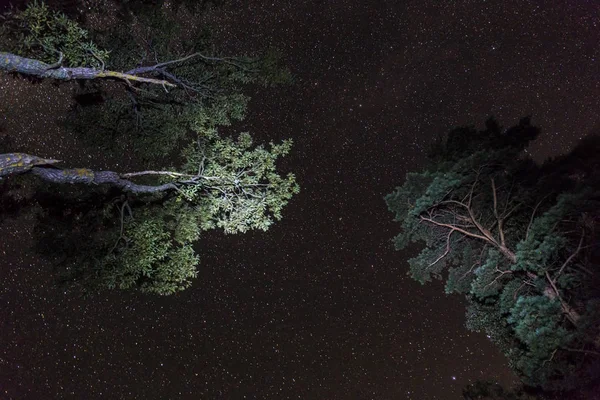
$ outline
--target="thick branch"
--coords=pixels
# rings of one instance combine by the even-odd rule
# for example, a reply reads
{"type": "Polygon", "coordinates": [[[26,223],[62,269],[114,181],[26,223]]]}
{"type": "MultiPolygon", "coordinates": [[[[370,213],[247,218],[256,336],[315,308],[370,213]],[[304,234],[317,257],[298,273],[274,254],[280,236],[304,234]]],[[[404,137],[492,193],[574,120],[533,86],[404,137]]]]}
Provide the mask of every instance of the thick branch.
{"type": "Polygon", "coordinates": [[[125,179],[122,179],[118,173],[111,171],[94,171],[87,169],[60,169],[45,167],[32,167],[31,172],[42,179],[53,183],[70,184],[93,184],[98,185],[102,184],[116,186],[127,192],[140,193],[156,193],[176,189],[178,187],[173,183],[169,183],[155,186],[149,185],[140,185],[125,179]]]}
{"type": "MultiPolygon", "coordinates": [[[[448,200],[440,202],[440,204],[449,203],[458,205],[466,209],[470,219],[480,233],[481,235],[476,234],[464,230],[458,230],[463,233],[468,232],[469,236],[485,240],[486,242],[491,244],[495,247],[513,263],[516,263],[516,255],[505,245],[496,240],[488,229],[484,228],[478,220],[473,211],[471,205],[470,207],[471,196],[469,196],[469,202],[466,204],[462,202],[454,200],[448,200]]],[[[429,222],[437,224],[435,225],[458,228],[454,225],[446,224],[439,225],[442,224],[429,218],[429,222]]],[[[422,220],[425,217],[421,217],[422,220]]]]}
{"type": "Polygon", "coordinates": [[[16,72],[27,75],[34,76],[41,78],[47,78],[66,81],[79,79],[88,80],[104,78],[121,80],[130,83],[133,81],[152,84],[156,84],[164,86],[176,87],[176,85],[166,80],[147,78],[133,74],[123,73],[115,71],[106,71],[93,68],[83,67],[78,67],[68,68],[66,67],[52,68],[53,66],[38,60],[23,57],[10,53],[0,52],[0,69],[9,72],[16,72]]]}
{"type": "Polygon", "coordinates": [[[580,315],[562,299],[554,281],[550,277],[549,273],[546,271],[545,275],[551,286],[552,287],[546,287],[544,294],[547,297],[551,299],[557,298],[561,304],[563,311],[567,317],[573,324],[577,326],[580,315]]]}

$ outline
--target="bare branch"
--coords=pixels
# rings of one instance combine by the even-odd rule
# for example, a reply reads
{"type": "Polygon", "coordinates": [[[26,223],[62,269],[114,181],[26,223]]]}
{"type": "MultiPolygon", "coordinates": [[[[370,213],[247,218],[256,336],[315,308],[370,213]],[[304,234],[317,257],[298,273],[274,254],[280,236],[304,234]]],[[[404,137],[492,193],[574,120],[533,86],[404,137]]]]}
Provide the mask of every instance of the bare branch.
{"type": "MultiPolygon", "coordinates": [[[[469,201],[465,204],[464,202],[460,202],[455,200],[447,200],[440,203],[445,203],[456,204],[466,209],[469,215],[470,220],[480,232],[484,236],[486,237],[487,241],[493,244],[497,247],[501,247],[491,233],[480,224],[471,207],[470,208],[471,196],[469,196],[469,201]]],[[[474,186],[470,189],[473,190],[474,186]]]]}
{"type": "Polygon", "coordinates": [[[467,201],[467,208],[470,208],[472,201],[474,190],[478,182],[481,171],[481,167],[480,169],[476,171],[476,176],[474,181],[468,194],[462,201],[464,203],[466,199],[467,201]]]}
{"type": "Polygon", "coordinates": [[[511,181],[511,185],[507,194],[505,202],[503,209],[503,213],[505,216],[502,218],[506,219],[506,210],[508,206],[512,193],[514,187],[515,181],[513,178],[511,181]]]}
{"type": "Polygon", "coordinates": [[[495,183],[494,178],[491,178],[491,183],[493,195],[493,205],[494,215],[496,219],[498,226],[500,241],[501,246],[505,246],[505,238],[503,228],[503,220],[499,215],[497,209],[497,192],[495,183]]]}
{"type": "Polygon", "coordinates": [[[124,239],[123,235],[124,227],[124,211],[126,207],[132,216],[131,209],[129,206],[127,201],[125,201],[120,208],[120,233],[115,243],[109,252],[109,255],[113,253],[121,239],[124,239]]]}
{"type": "Polygon", "coordinates": [[[62,65],[63,58],[64,56],[62,52],[59,52],[59,58],[57,62],[48,66],[46,69],[47,70],[58,68],[62,65]]]}
{"type": "MultiPolygon", "coordinates": [[[[514,207],[513,207],[507,212],[502,215],[501,218],[504,220],[508,219],[508,218],[516,209],[522,205],[522,203],[520,202],[518,203],[516,203],[514,207]]],[[[505,208],[506,210],[506,207],[505,208]]]]}
{"type": "Polygon", "coordinates": [[[451,229],[453,229],[459,232],[464,234],[464,235],[483,240],[491,244],[495,244],[494,243],[490,241],[487,237],[473,233],[453,225],[439,222],[427,217],[421,216],[420,218],[422,221],[429,222],[437,226],[444,227],[451,229]]]}
{"type": "Polygon", "coordinates": [[[554,282],[551,278],[548,272],[546,270],[545,275],[551,286],[551,290],[548,286],[544,292],[544,296],[545,294],[549,299],[557,298],[561,304],[563,311],[566,316],[573,324],[573,325],[577,325],[580,317],[578,313],[565,302],[560,295],[560,293],[554,282]]]}
{"type": "Polygon", "coordinates": [[[521,289],[524,286],[528,284],[526,281],[522,281],[524,282],[518,287],[520,288],[517,288],[513,294],[513,300],[516,300],[518,293],[521,289]]]}
{"type": "Polygon", "coordinates": [[[448,234],[446,240],[446,248],[444,253],[438,257],[435,261],[430,264],[429,264],[427,268],[429,268],[436,264],[437,263],[442,259],[448,255],[450,251],[450,238],[452,234],[456,229],[451,229],[448,234]]]}
{"type": "Polygon", "coordinates": [[[120,174],[120,177],[125,178],[129,178],[137,176],[152,175],[165,175],[173,177],[195,177],[196,175],[180,173],[176,172],[168,171],[161,171],[148,170],[144,171],[140,171],[138,172],[126,173],[120,174]]]}
{"type": "Polygon", "coordinates": [[[528,226],[526,231],[525,240],[527,240],[530,230],[532,224],[534,219],[535,214],[538,208],[549,194],[547,194],[537,203],[532,213],[528,226]]]}
{"type": "Polygon", "coordinates": [[[595,355],[598,356],[600,356],[600,352],[589,350],[577,349],[562,347],[561,349],[568,351],[595,355]]]}
{"type": "Polygon", "coordinates": [[[126,73],[129,74],[139,74],[151,72],[158,70],[166,66],[178,63],[181,63],[193,58],[198,57],[204,60],[209,61],[214,61],[223,62],[241,68],[242,66],[235,62],[235,58],[223,57],[214,57],[206,56],[201,53],[197,52],[181,58],[160,63],[158,63],[152,66],[140,67],[131,70],[126,73]]]}
{"type": "Polygon", "coordinates": [[[69,68],[63,67],[53,68],[54,66],[38,60],[23,57],[13,54],[4,52],[0,52],[0,69],[9,72],[16,72],[41,78],[47,78],[66,81],[75,80],[86,80],[99,79],[103,78],[120,80],[128,82],[132,81],[152,84],[156,84],[164,86],[176,87],[177,85],[165,80],[141,77],[133,74],[122,73],[115,71],[107,71],[86,67],[77,67],[69,68]]]}
{"type": "Polygon", "coordinates": [[[500,272],[500,275],[499,275],[492,281],[483,287],[485,289],[490,286],[496,282],[502,277],[507,274],[511,274],[514,272],[510,270],[503,271],[499,269],[496,266],[496,271],[494,272],[500,272]]]}
{"type": "Polygon", "coordinates": [[[549,359],[545,360],[542,365],[543,367],[547,362],[551,362],[555,355],[558,349],[558,348],[554,350],[551,355],[549,359]]]}
{"type": "Polygon", "coordinates": [[[573,258],[575,258],[581,249],[585,234],[585,232],[583,228],[582,227],[582,231],[579,243],[577,248],[567,259],[563,264],[553,279],[554,283],[555,282],[557,278],[561,275],[566,266],[571,262],[573,258]]]}

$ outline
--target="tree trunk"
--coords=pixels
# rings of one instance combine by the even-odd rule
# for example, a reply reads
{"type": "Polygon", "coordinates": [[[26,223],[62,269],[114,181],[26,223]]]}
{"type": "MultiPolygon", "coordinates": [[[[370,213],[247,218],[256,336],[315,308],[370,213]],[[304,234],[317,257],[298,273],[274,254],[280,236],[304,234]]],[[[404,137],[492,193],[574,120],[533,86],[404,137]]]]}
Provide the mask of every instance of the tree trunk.
{"type": "Polygon", "coordinates": [[[143,175],[168,175],[172,177],[190,177],[190,175],[167,171],[144,171],[126,174],[121,174],[111,171],[94,171],[86,168],[66,169],[56,168],[52,166],[61,160],[46,159],[23,153],[9,153],[5,154],[0,154],[0,177],[20,174],[31,173],[46,181],[63,184],[112,185],[128,192],[139,193],[154,193],[177,189],[176,183],[168,183],[160,185],[141,185],[124,178],[143,175]]]}
{"type": "Polygon", "coordinates": [[[57,68],[38,60],[28,58],[5,52],[0,52],[0,69],[9,72],[15,72],[41,78],[47,78],[66,81],[79,79],[84,80],[89,80],[103,78],[109,78],[122,80],[127,82],[134,81],[155,84],[159,84],[165,86],[175,87],[176,85],[165,80],[141,77],[137,75],[99,69],[84,67],[78,67],[70,68],[59,66],[57,68]]]}
{"type": "Polygon", "coordinates": [[[53,183],[70,184],[94,184],[98,185],[102,184],[115,186],[125,191],[135,193],[154,193],[177,189],[176,185],[172,183],[163,184],[154,186],[150,185],[140,185],[122,178],[118,173],[111,171],[94,171],[87,169],[59,169],[47,167],[32,167],[31,172],[42,179],[53,183]]]}

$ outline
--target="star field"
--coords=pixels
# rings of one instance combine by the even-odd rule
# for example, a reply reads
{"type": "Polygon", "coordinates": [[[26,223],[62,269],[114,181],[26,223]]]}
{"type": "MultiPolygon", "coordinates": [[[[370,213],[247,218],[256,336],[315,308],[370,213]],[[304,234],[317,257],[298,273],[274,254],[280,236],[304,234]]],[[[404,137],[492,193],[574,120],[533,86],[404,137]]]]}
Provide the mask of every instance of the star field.
{"type": "MultiPolygon", "coordinates": [[[[252,100],[248,118],[230,131],[249,131],[260,141],[294,138],[292,153],[282,162],[282,170],[294,171],[303,190],[284,211],[284,219],[267,232],[228,237],[214,231],[203,236],[197,248],[202,262],[193,287],[175,296],[162,298],[126,292],[109,292],[87,298],[53,285],[52,267],[31,254],[31,220],[9,220],[0,225],[0,322],[0,397],[10,399],[415,399],[459,399],[463,386],[477,379],[496,379],[509,385],[515,380],[502,356],[485,337],[465,330],[462,299],[445,295],[439,283],[421,286],[406,275],[409,252],[394,252],[390,240],[399,230],[382,198],[402,182],[405,173],[422,165],[429,142],[455,125],[481,124],[492,113],[507,127],[528,113],[544,132],[529,150],[537,160],[568,151],[583,135],[598,129],[600,7],[592,1],[459,0],[450,2],[432,1],[233,1],[224,9],[212,9],[201,21],[189,20],[188,24],[210,24],[223,51],[230,55],[276,47],[297,79],[292,87],[250,89],[252,100]]],[[[76,139],[67,136],[53,121],[68,107],[68,85],[37,84],[0,74],[0,116],[4,131],[31,153],[65,159],[70,165],[108,168],[123,171],[134,168],[128,160],[111,160],[79,149],[76,139]]]]}

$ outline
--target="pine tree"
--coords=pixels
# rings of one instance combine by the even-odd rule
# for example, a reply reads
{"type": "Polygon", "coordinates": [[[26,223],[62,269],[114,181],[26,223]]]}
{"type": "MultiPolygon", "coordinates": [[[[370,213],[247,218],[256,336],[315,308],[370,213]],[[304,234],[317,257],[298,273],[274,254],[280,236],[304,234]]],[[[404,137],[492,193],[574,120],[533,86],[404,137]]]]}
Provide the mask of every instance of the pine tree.
{"type": "Polygon", "coordinates": [[[511,365],[527,385],[553,390],[569,390],[597,376],[599,357],[599,339],[600,294],[596,285],[598,272],[596,223],[599,217],[600,186],[592,171],[581,167],[587,163],[574,163],[574,156],[549,161],[538,167],[522,150],[539,135],[539,129],[531,125],[530,118],[523,118],[518,125],[505,130],[491,117],[483,130],[466,127],[456,128],[431,152],[429,165],[423,171],[407,173],[404,184],[385,197],[388,206],[402,226],[402,231],[395,239],[396,248],[401,249],[416,242],[425,244],[420,253],[408,261],[411,276],[422,283],[435,279],[445,279],[446,293],[461,293],[468,298],[467,326],[472,330],[485,332],[507,356],[511,365]]]}

